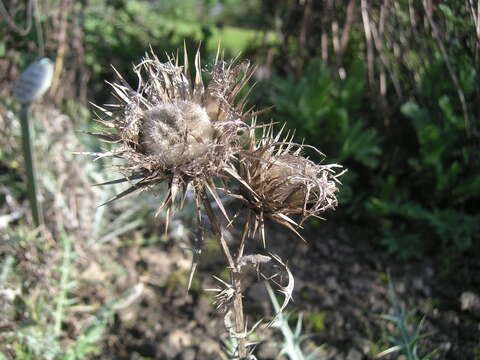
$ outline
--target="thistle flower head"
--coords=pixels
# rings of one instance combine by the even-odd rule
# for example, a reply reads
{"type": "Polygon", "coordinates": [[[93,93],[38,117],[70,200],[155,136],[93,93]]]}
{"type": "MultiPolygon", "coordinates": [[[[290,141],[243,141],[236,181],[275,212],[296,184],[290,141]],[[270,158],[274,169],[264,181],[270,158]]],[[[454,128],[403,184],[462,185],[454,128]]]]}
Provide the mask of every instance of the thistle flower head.
{"type": "Polygon", "coordinates": [[[109,201],[115,200],[137,190],[149,189],[162,182],[168,181],[170,190],[162,206],[171,207],[179,189],[185,191],[187,184],[192,183],[196,190],[205,185],[214,189],[212,178],[222,173],[222,169],[228,165],[241,146],[241,137],[250,132],[245,121],[256,114],[252,111],[244,111],[245,99],[238,99],[238,94],[254,72],[247,61],[237,64],[227,63],[220,58],[219,54],[210,70],[204,70],[211,78],[206,88],[203,82],[199,51],[195,58],[195,77],[190,79],[188,57],[185,50],[183,67],[178,65],[178,57],[169,58],[167,62],[161,62],[155,54],[147,55],[134,69],[138,79],[138,85],[135,91],[117,72],[118,82],[110,84],[117,103],[103,107],[96,106],[104,114],[97,119],[108,129],[100,133],[90,133],[106,141],[120,145],[116,149],[99,153],[89,153],[99,157],[115,157],[125,160],[120,168],[125,177],[114,182],[139,180],[128,189],[109,201]]]}

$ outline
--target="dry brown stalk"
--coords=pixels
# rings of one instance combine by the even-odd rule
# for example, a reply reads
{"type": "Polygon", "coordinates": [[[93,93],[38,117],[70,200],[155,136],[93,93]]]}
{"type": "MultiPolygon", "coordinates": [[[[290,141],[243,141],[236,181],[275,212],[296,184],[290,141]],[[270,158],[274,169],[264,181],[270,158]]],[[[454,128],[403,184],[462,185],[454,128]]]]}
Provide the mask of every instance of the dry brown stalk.
{"type": "Polygon", "coordinates": [[[336,55],[336,68],[338,69],[342,64],[344,55],[349,41],[351,28],[353,23],[355,19],[354,14],[355,16],[356,0],[350,0],[347,6],[346,13],[346,19],[343,28],[341,36],[340,43],[338,51],[336,55]]]}
{"type": "Polygon", "coordinates": [[[367,44],[367,62],[368,76],[369,86],[372,87],[374,83],[374,58],[373,49],[372,34],[369,16],[368,12],[369,8],[368,7],[367,0],[361,0],[361,9],[362,19],[364,27],[365,36],[367,44]]]}

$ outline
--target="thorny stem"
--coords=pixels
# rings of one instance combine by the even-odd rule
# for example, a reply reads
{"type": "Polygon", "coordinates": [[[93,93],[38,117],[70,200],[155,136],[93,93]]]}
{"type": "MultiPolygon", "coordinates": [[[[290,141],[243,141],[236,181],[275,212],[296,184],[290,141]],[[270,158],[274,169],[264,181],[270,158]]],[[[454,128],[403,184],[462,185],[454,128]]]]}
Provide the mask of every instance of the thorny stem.
{"type": "MultiPolygon", "coordinates": [[[[234,289],[233,306],[235,321],[235,331],[237,336],[238,346],[238,354],[240,360],[247,359],[248,354],[246,346],[246,336],[245,336],[246,330],[243,309],[242,293],[241,274],[241,270],[239,266],[237,266],[238,261],[234,260],[232,256],[223,234],[222,228],[217,218],[214,213],[209,201],[204,192],[202,195],[202,201],[215,233],[218,237],[218,240],[231,270],[231,278],[234,289]]],[[[241,240],[244,241],[244,235],[241,240]]],[[[244,252],[242,248],[240,252],[244,252]]]]}

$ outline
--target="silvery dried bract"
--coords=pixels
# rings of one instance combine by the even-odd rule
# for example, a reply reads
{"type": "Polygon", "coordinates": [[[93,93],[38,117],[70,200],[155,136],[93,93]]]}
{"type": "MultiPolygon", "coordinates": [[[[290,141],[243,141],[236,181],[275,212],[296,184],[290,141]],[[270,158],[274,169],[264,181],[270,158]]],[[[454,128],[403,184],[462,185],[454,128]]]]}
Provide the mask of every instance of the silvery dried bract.
{"type": "Polygon", "coordinates": [[[248,62],[227,63],[220,58],[218,53],[215,61],[210,70],[204,70],[210,78],[208,85],[204,87],[199,51],[195,58],[195,75],[192,80],[189,73],[188,57],[185,50],[183,67],[178,65],[178,57],[171,58],[166,62],[161,62],[153,52],[145,57],[134,69],[138,79],[138,85],[135,91],[117,72],[118,82],[111,84],[117,103],[103,107],[96,106],[102,113],[98,120],[108,129],[100,133],[90,133],[105,141],[118,144],[116,149],[99,153],[88,153],[100,158],[105,157],[121,158],[125,161],[119,168],[126,177],[106,184],[130,181],[134,185],[109,201],[116,200],[134,191],[149,189],[164,181],[169,183],[169,192],[161,208],[166,207],[170,212],[178,192],[185,192],[187,185],[191,183],[198,194],[205,186],[216,199],[215,186],[212,179],[221,173],[245,142],[244,138],[251,132],[244,121],[256,115],[251,110],[244,112],[245,98],[237,99],[240,91],[248,81],[254,71],[248,62]]]}

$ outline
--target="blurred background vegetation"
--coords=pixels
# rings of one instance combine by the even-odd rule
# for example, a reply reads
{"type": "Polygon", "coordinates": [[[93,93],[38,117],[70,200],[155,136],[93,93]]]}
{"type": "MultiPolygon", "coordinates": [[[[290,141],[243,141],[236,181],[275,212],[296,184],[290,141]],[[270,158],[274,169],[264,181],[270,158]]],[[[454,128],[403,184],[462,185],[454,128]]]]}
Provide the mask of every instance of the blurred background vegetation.
{"type": "MultiPolygon", "coordinates": [[[[88,184],[102,181],[101,162],[91,164],[71,155],[72,151],[98,148],[98,144],[74,131],[92,127],[89,102],[100,104],[110,102],[110,92],[104,81],[114,80],[112,65],[132,84],[136,84],[131,68],[150,47],[160,55],[175,53],[185,43],[191,54],[200,45],[206,65],[214,56],[220,40],[227,59],[239,55],[258,65],[250,103],[259,108],[275,106],[259,120],[286,122],[287,128],[296,129],[295,139],[319,147],[328,157],[327,162],[341,162],[349,171],[343,178],[339,210],[328,220],[347,230],[353,241],[367,242],[401,260],[434,258],[445,264],[447,271],[456,271],[457,264],[469,267],[480,254],[480,78],[480,9],[477,1],[417,0],[382,1],[362,0],[157,0],[2,0],[0,23],[0,197],[3,264],[26,248],[41,252],[35,261],[65,269],[66,257],[51,258],[47,250],[56,239],[60,249],[72,248],[70,238],[83,239],[88,243],[107,243],[114,238],[122,243],[122,234],[136,232],[136,241],[144,243],[162,241],[159,224],[147,219],[158,200],[145,198],[137,206],[119,204],[108,210],[94,208],[113,193],[91,188],[88,184]],[[24,68],[43,53],[55,61],[55,74],[51,90],[34,109],[41,198],[45,213],[44,244],[34,243],[27,207],[22,160],[19,156],[20,133],[15,116],[18,107],[10,97],[15,80],[24,68]]],[[[59,346],[50,349],[53,358],[63,351],[74,359],[76,348],[59,346]]],[[[97,317],[97,325],[103,327],[113,305],[97,317]]],[[[17,277],[26,271],[22,259],[14,261],[17,277]]],[[[61,305],[50,303],[57,320],[66,305],[61,305]]],[[[49,286],[64,288],[68,273],[49,286]]],[[[83,336],[98,341],[88,328],[83,336]]],[[[472,284],[480,289],[478,279],[472,284]]]]}

